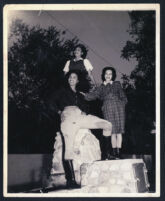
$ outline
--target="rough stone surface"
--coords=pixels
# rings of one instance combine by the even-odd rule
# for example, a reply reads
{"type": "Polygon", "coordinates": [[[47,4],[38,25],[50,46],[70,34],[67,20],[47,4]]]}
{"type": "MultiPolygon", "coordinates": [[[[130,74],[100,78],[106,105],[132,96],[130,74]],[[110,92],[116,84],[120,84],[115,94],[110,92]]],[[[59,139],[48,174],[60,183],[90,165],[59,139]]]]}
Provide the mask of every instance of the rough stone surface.
{"type": "MultiPolygon", "coordinates": [[[[78,148],[78,153],[75,153],[73,160],[73,164],[77,183],[80,183],[80,166],[84,163],[89,163],[101,159],[101,153],[99,141],[97,139],[91,132],[90,130],[86,129],[81,129],[76,136],[76,138],[74,139],[76,148],[78,148]]],[[[51,175],[49,179],[49,186],[52,185],[58,185],[65,184],[66,183],[64,171],[62,161],[62,146],[63,146],[60,133],[57,133],[55,140],[54,146],[54,150],[52,164],[51,175]]]]}
{"type": "MultiPolygon", "coordinates": [[[[142,159],[125,159],[121,160],[101,161],[97,161],[90,163],[86,163],[82,164],[80,170],[80,175],[78,171],[76,173],[76,177],[77,181],[81,184],[81,188],[77,189],[73,189],[67,190],[68,189],[52,192],[53,193],[138,193],[137,182],[138,178],[135,175],[135,171],[133,167],[134,164],[143,164],[145,169],[145,165],[142,159]]],[[[145,182],[141,184],[146,186],[146,190],[142,193],[147,193],[147,182],[145,184],[145,182]]],[[[139,170],[143,172],[143,169],[139,170]]]]}
{"type": "MultiPolygon", "coordinates": [[[[142,163],[143,163],[143,159],[124,159],[126,160],[97,161],[92,163],[84,164],[81,167],[81,187],[86,187],[87,190],[88,188],[88,192],[100,192],[107,193],[105,192],[114,193],[134,193],[138,192],[137,186],[137,182],[138,178],[136,178],[133,166],[133,164],[142,163]]],[[[144,183],[143,185],[147,185],[147,182],[146,184],[144,183]]],[[[144,170],[139,170],[142,171],[144,170]]]]}
{"type": "MultiPolygon", "coordinates": [[[[100,149],[99,142],[95,137],[90,131],[86,129],[81,129],[75,140],[76,147],[79,147],[79,152],[74,155],[73,163],[75,172],[76,182],[82,185],[80,189],[61,190],[53,192],[52,193],[97,193],[138,193],[137,182],[138,178],[136,178],[135,173],[133,166],[135,164],[143,164],[145,165],[142,159],[136,159],[136,157],[133,159],[113,160],[101,161],[101,153],[100,149]]],[[[62,164],[62,142],[61,137],[59,133],[57,133],[54,146],[55,152],[54,150],[52,165],[50,181],[49,182],[49,186],[57,186],[64,185],[65,187],[66,182],[64,170],[62,164]]],[[[147,191],[147,181],[142,185],[146,185],[146,193],[147,191]]],[[[142,180],[147,180],[146,177],[142,180]]],[[[143,172],[143,170],[140,171],[143,172]]]]}

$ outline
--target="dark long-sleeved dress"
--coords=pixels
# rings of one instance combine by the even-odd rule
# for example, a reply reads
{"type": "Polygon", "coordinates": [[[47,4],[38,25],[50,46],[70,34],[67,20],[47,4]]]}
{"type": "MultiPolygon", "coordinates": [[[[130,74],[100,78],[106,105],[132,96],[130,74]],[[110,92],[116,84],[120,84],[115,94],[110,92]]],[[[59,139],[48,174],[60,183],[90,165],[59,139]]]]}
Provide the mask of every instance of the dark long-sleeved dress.
{"type": "Polygon", "coordinates": [[[88,100],[101,99],[103,102],[102,111],[105,119],[111,122],[112,124],[112,134],[117,134],[121,133],[123,134],[125,130],[125,104],[127,103],[127,99],[125,94],[123,90],[119,81],[114,81],[111,85],[109,82],[106,86],[104,83],[102,84],[92,92],[86,94],[85,99],[88,100]]]}

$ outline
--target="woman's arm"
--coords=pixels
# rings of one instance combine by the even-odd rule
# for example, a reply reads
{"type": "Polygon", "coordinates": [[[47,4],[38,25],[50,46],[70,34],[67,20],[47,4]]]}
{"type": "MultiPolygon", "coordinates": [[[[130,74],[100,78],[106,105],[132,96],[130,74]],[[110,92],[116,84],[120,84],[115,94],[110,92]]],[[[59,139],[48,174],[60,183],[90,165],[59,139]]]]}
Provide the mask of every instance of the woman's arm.
{"type": "Polygon", "coordinates": [[[69,70],[70,60],[68,60],[65,65],[64,69],[63,70],[65,75],[69,70]]]}
{"type": "Polygon", "coordinates": [[[101,97],[101,93],[102,91],[101,86],[96,88],[95,89],[95,90],[91,92],[87,93],[82,93],[81,91],[81,94],[83,94],[85,98],[85,100],[92,101],[90,100],[94,100],[98,98],[99,100],[101,97]]]}
{"type": "Polygon", "coordinates": [[[92,82],[96,87],[96,83],[92,74],[93,67],[91,63],[88,59],[84,59],[84,65],[92,82]]]}
{"type": "Polygon", "coordinates": [[[89,69],[88,74],[91,80],[94,85],[95,87],[96,85],[96,83],[94,78],[92,74],[92,70],[91,72],[89,69]]]}

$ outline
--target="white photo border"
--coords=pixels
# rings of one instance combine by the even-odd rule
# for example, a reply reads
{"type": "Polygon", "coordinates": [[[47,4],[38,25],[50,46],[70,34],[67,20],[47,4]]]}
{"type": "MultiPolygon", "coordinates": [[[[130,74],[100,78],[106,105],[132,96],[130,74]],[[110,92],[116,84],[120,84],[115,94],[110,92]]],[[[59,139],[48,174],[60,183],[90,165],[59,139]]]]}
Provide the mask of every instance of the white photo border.
{"type": "Polygon", "coordinates": [[[93,197],[91,198],[98,197],[160,197],[160,4],[156,3],[154,4],[15,4],[5,5],[3,9],[3,63],[4,61],[3,70],[3,79],[4,77],[3,86],[3,137],[4,141],[3,142],[3,173],[4,177],[3,182],[3,193],[4,197],[93,197]],[[152,10],[156,12],[156,183],[156,193],[132,193],[134,194],[128,193],[94,193],[90,194],[82,193],[77,193],[71,194],[73,193],[61,194],[62,193],[50,194],[18,193],[7,193],[7,183],[8,177],[7,173],[8,165],[8,149],[7,151],[8,143],[8,25],[8,13],[14,10],[35,10],[42,11],[40,10],[59,11],[136,11],[152,10]]]}

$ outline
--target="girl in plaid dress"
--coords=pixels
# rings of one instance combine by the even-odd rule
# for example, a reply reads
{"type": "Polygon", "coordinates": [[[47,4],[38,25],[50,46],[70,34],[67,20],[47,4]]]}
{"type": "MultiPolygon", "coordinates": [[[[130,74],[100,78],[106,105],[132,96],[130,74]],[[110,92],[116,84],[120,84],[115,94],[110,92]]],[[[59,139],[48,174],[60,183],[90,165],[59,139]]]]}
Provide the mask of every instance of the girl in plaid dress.
{"type": "MultiPolygon", "coordinates": [[[[93,100],[98,98],[102,100],[103,102],[102,110],[104,118],[112,123],[112,132],[111,141],[113,153],[114,158],[121,158],[122,136],[124,132],[125,122],[125,106],[127,102],[127,99],[119,81],[115,81],[116,77],[116,70],[112,67],[105,67],[102,72],[102,77],[103,83],[97,88],[92,92],[88,93],[85,94],[85,99],[88,100],[93,100]]],[[[108,148],[106,158],[108,159],[112,159],[109,152],[110,152],[110,148],[108,148]]],[[[107,136],[106,143],[105,147],[109,147],[110,140],[107,136]]]]}

